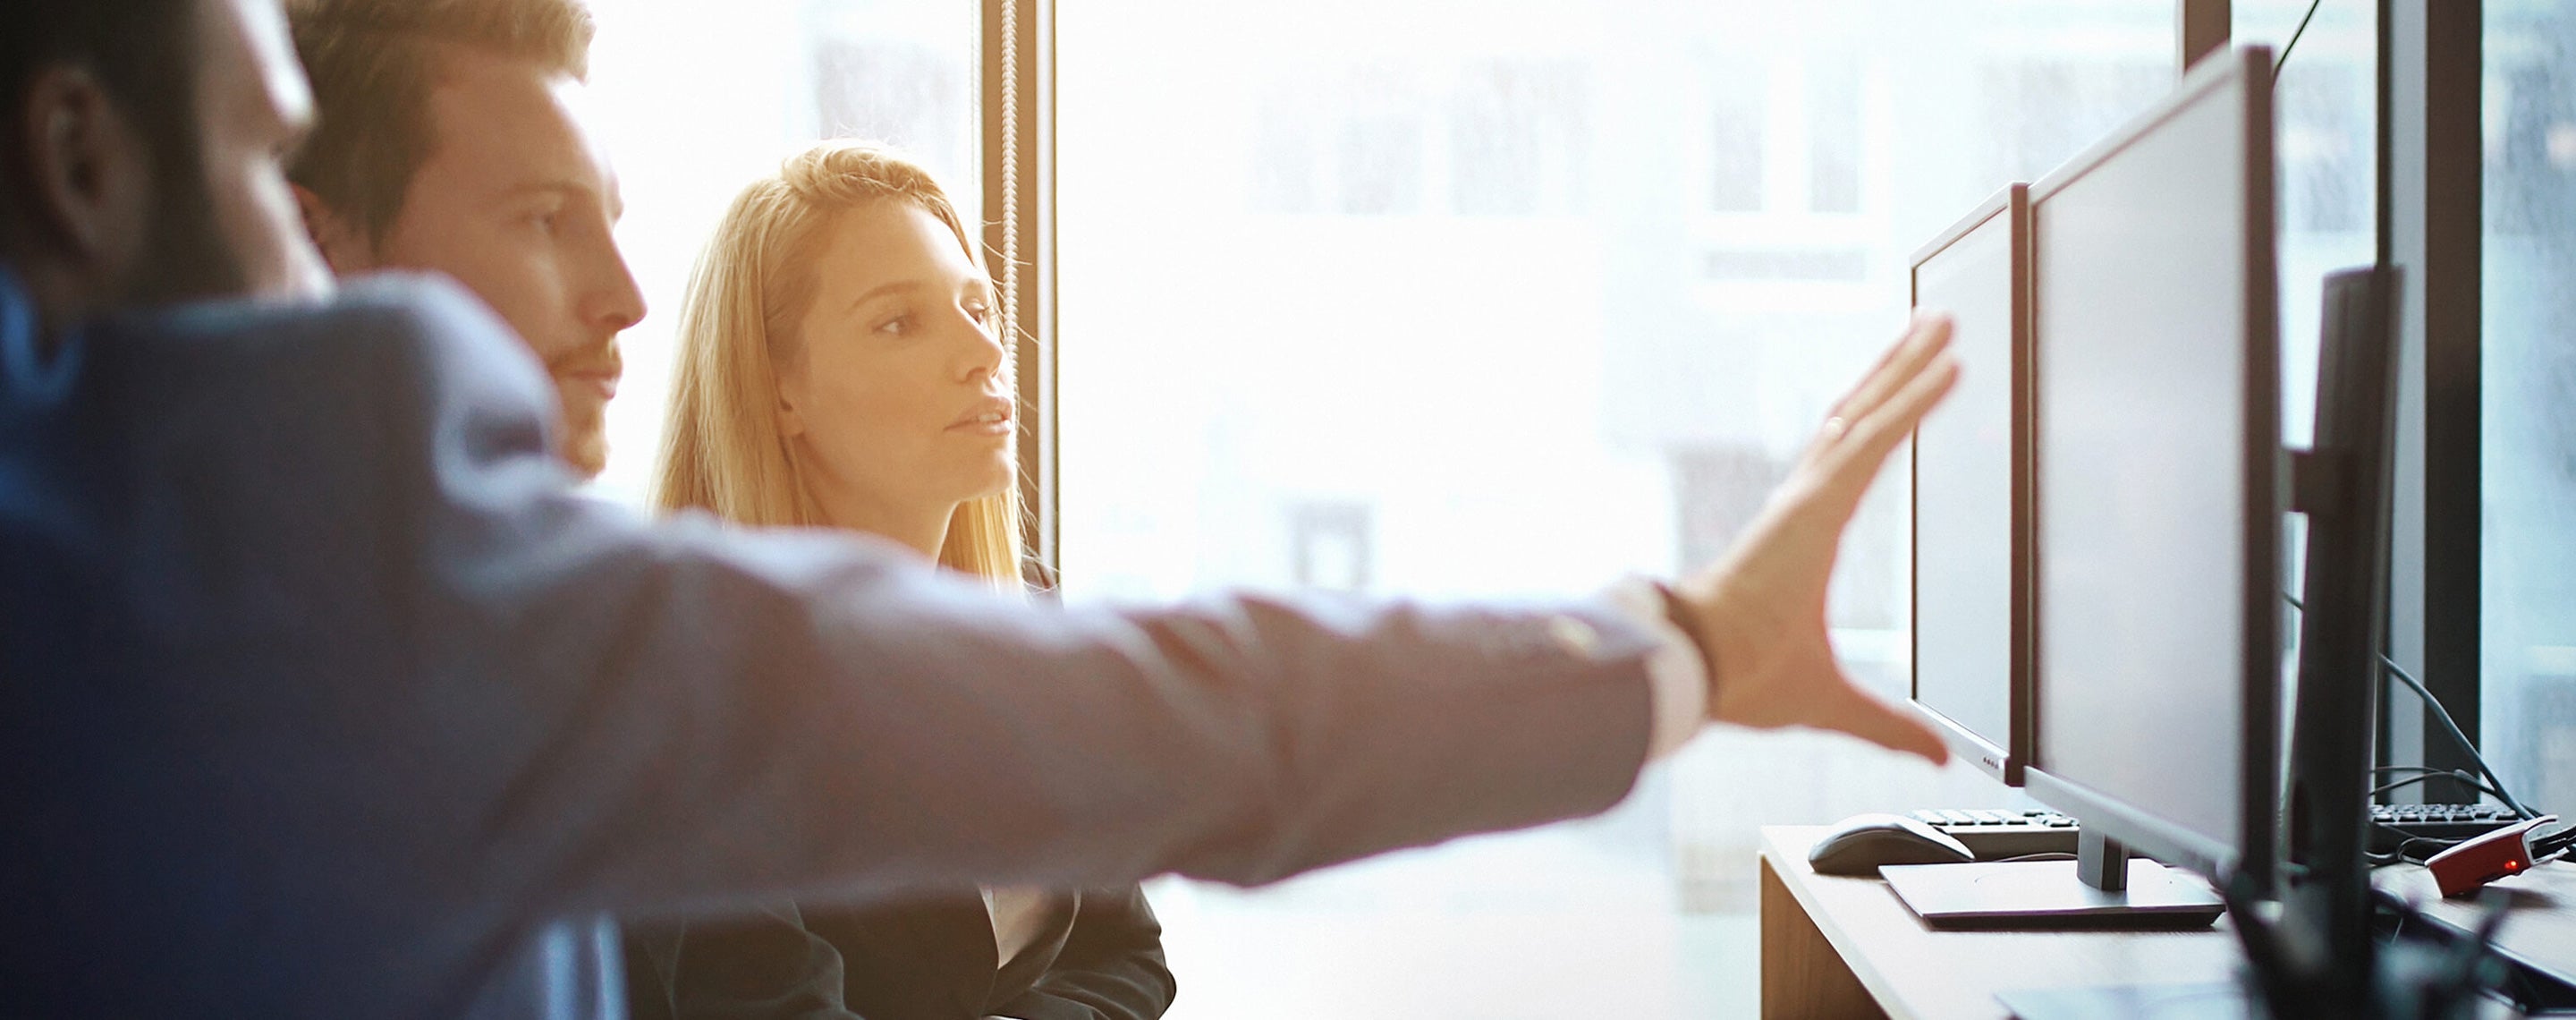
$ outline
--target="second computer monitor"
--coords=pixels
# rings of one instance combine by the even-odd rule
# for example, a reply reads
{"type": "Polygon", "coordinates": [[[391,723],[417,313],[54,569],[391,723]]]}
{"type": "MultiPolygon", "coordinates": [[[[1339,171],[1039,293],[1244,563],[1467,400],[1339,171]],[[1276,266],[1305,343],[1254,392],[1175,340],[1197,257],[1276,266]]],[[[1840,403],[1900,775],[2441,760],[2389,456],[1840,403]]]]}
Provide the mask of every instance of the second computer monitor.
{"type": "Polygon", "coordinates": [[[2277,544],[2283,509],[2268,50],[2251,48],[2205,60],[2165,102],[2032,187],[2036,495],[2034,741],[2025,785],[2042,801],[2078,817],[2086,829],[2204,874],[2267,878],[2273,810],[2275,711],[2282,648],[2277,544]]]}
{"type": "Polygon", "coordinates": [[[1991,198],[1918,252],[1912,260],[1913,305],[1919,310],[1947,313],[1953,321],[1952,353],[1962,365],[1960,380],[1950,396],[1919,425],[1913,447],[1912,704],[1947,737],[1954,751],[2009,785],[2020,785],[2028,753],[2028,451],[2027,188],[2016,183],[1991,198]]]}

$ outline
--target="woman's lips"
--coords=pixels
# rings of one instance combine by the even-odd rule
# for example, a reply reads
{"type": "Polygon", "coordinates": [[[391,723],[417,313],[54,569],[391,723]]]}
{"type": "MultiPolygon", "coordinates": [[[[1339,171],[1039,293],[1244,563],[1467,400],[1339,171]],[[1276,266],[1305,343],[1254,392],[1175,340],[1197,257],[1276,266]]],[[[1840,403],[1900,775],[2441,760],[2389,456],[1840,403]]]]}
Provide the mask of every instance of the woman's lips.
{"type": "Polygon", "coordinates": [[[997,398],[987,398],[971,407],[948,427],[947,431],[986,436],[1007,436],[1012,433],[1014,408],[1009,400],[997,398]]]}
{"type": "Polygon", "coordinates": [[[563,373],[558,377],[566,387],[581,392],[596,394],[602,402],[610,401],[615,397],[622,372],[611,370],[590,370],[563,373]]]}

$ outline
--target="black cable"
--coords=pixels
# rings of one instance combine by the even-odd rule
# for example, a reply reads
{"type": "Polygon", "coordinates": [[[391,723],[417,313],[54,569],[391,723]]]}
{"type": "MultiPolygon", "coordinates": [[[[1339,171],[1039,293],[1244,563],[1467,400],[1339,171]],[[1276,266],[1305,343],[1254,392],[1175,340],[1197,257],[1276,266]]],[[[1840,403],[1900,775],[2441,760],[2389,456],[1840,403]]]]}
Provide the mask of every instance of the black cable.
{"type": "Polygon", "coordinates": [[[2273,84],[2277,83],[2282,68],[2321,4],[2321,0],[2312,0],[2311,4],[2292,35],[2277,56],[2272,72],[2273,84]]]}
{"type": "Polygon", "coordinates": [[[2367,859],[2376,867],[2399,863],[2421,863],[2425,858],[2414,857],[2409,851],[2418,844],[2425,844],[2434,851],[2426,857],[2437,854],[2461,841],[2418,836],[2405,839],[2393,850],[2384,852],[2366,852],[2367,859]]]}
{"type": "Polygon", "coordinates": [[[2044,861],[2075,860],[2079,855],[2067,852],[2038,852],[1999,859],[1988,863],[2002,863],[2044,861]]]}
{"type": "Polygon", "coordinates": [[[2426,766],[2402,765],[2398,766],[2383,766],[2375,767],[2370,771],[2375,775],[2389,773],[2425,773],[2448,774],[2461,772],[2463,770],[2438,768],[2426,766]]]}
{"type": "Polygon", "coordinates": [[[2374,821],[2373,826],[2390,834],[2403,837],[2392,851],[2365,851],[2374,861],[2421,860],[2412,856],[2411,849],[2420,844],[2431,849],[2431,855],[2468,841],[2468,838],[2452,838],[2411,835],[2403,828],[2374,821]]]}
{"type": "Polygon", "coordinates": [[[2536,861],[2545,861],[2576,849],[2576,825],[2560,829],[2546,836],[2528,837],[2528,844],[2536,861]]]}
{"type": "Polygon", "coordinates": [[[2373,797],[2409,786],[2437,779],[2455,779],[2481,792],[2497,796],[2501,799],[2508,799],[2499,791],[2464,771],[2434,771],[2376,786],[2369,793],[2373,797]]]}
{"type": "Polygon", "coordinates": [[[2486,761],[2474,742],[2470,740],[2447,711],[2424,684],[2392,659],[2383,654],[2379,659],[2387,671],[2401,680],[2415,692],[2459,746],[2469,754],[2478,771],[2491,784],[2496,795],[2520,817],[2526,819],[2538,817],[2537,813],[2505,791],[2506,785],[2486,761]]]}
{"type": "MultiPolygon", "coordinates": [[[[2538,817],[2538,813],[2506,792],[2504,783],[2484,758],[2480,751],[2425,685],[2383,652],[2378,657],[2384,669],[2401,680],[2414,691],[2461,748],[2469,754],[2477,768],[2490,785],[2482,789],[2494,795],[2523,819],[2538,817]]],[[[2280,594],[2287,603],[2304,612],[2304,604],[2298,597],[2285,591],[2280,594]]]]}
{"type": "Polygon", "coordinates": [[[2420,773],[2410,778],[2393,782],[2374,788],[2370,794],[2374,796],[2410,785],[2440,778],[2453,779],[2472,789],[2495,797],[2500,801],[2510,803],[2510,798],[2497,788],[2481,780],[2475,775],[2465,770],[2431,768],[2419,766],[2393,766],[2373,770],[2374,773],[2392,771],[2407,771],[2420,773]]]}
{"type": "Polygon", "coordinates": [[[2371,771],[2374,776],[2385,774],[2408,773],[2421,773],[2461,777],[2463,781],[2478,785],[2483,785],[2482,780],[2465,770],[2408,765],[2410,766],[2385,766],[2375,767],[2371,771]]]}
{"type": "Polygon", "coordinates": [[[2403,837],[2400,843],[2400,847],[2410,844],[2423,843],[2446,848],[2468,840],[2459,838],[2435,837],[2409,834],[2408,830],[2396,825],[2374,822],[2373,826],[2389,834],[2403,837]]]}

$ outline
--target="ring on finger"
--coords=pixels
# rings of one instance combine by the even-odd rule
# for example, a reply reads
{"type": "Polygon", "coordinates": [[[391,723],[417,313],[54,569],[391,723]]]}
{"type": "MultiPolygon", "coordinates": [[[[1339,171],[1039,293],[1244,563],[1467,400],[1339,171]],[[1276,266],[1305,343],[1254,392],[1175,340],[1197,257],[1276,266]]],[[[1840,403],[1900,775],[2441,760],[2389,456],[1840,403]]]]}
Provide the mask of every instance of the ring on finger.
{"type": "Polygon", "coordinates": [[[1845,435],[1848,426],[1844,419],[1838,415],[1827,419],[1823,424],[1822,431],[1825,438],[1829,441],[1835,441],[1840,439],[1845,435]]]}

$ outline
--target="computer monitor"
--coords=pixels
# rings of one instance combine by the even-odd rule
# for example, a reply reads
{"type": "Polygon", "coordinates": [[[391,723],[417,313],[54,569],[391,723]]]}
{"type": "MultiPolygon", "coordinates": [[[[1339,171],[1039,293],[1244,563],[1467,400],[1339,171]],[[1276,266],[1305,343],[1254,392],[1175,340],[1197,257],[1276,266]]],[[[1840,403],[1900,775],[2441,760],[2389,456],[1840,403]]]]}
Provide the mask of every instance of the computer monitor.
{"type": "Polygon", "coordinates": [[[1910,704],[1945,735],[1954,752],[2010,786],[2020,786],[2029,748],[2028,650],[2029,452],[2028,192],[2025,184],[2015,183],[1993,196],[1917,252],[1911,259],[1912,305],[1919,310],[1945,312],[1954,322],[1951,350],[1963,368],[1957,388],[1918,426],[1912,447],[1913,609],[1910,704]]]}
{"type": "Polygon", "coordinates": [[[2165,100],[2030,187],[2030,625],[2030,740],[2023,787],[2039,801],[2079,819],[2078,860],[1883,868],[1883,874],[1906,904],[1934,925],[1998,927],[2209,924],[2222,910],[2209,885],[2157,862],[2268,889],[2273,818],[2281,594],[2277,546],[2284,501],[2279,430],[2269,57],[2261,47],[2204,59],[2165,100]]]}
{"type": "Polygon", "coordinates": [[[2393,312],[2399,275],[2395,268],[2374,266],[2334,273],[2324,280],[2313,448],[2295,455],[2291,505],[2307,518],[2298,668],[2284,824],[2286,834],[2278,916],[2237,921],[2265,992],[2282,1015],[2350,1016],[2367,1013],[2376,953],[2367,851],[2380,657],[2386,640],[2397,362],[2393,312]]]}
{"type": "Polygon", "coordinates": [[[2276,702],[2284,648],[2278,540],[2286,497],[2280,435],[2270,51],[2252,46],[2198,64],[2169,98],[2031,187],[2036,389],[2035,721],[2026,788],[2038,800],[2078,818],[2084,830],[2077,873],[2096,888],[2118,889],[2128,847],[2253,895],[2269,887],[2275,800],[2276,702]]]}

